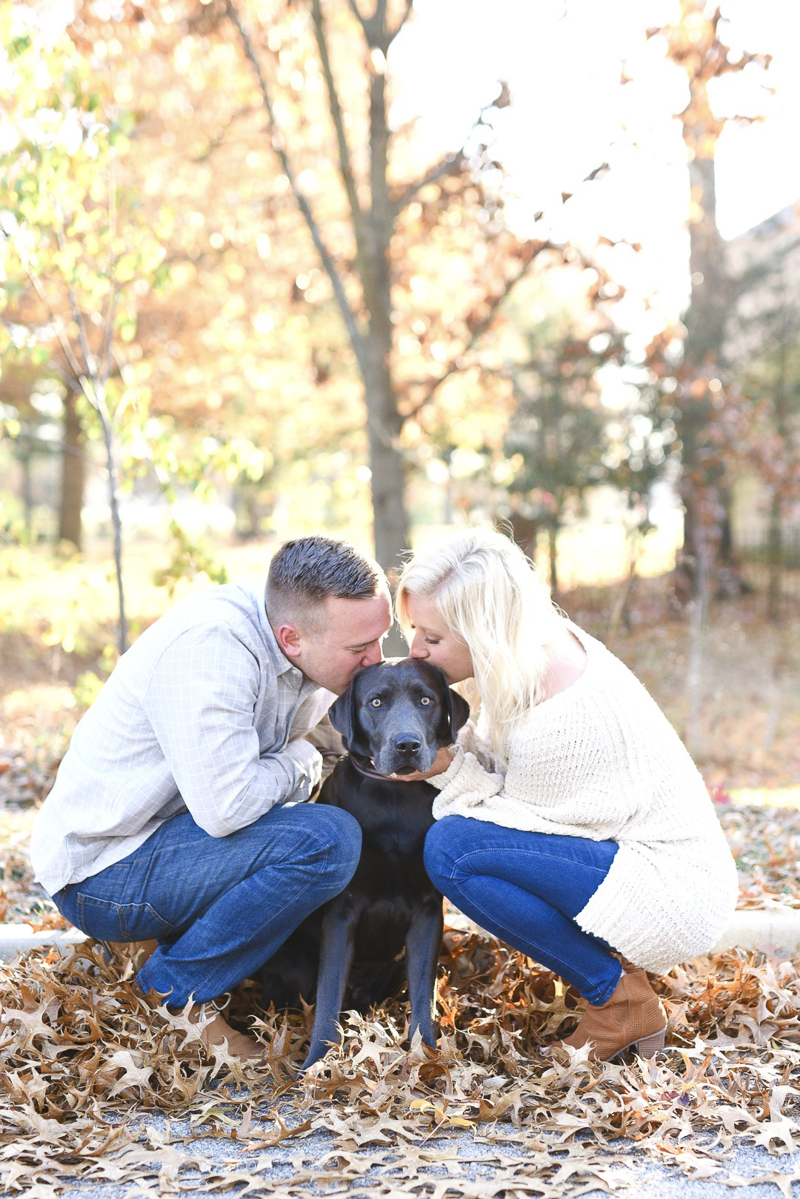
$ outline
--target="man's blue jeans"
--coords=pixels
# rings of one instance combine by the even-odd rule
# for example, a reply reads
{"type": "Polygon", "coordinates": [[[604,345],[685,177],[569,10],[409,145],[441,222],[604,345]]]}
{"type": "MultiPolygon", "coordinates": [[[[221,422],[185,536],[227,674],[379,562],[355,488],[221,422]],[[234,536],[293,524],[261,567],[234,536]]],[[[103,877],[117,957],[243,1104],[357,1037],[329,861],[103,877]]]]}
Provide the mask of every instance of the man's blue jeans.
{"type": "Polygon", "coordinates": [[[76,926],[98,940],[123,941],[157,939],[160,945],[136,976],[140,989],[169,995],[168,1005],[182,1007],[192,995],[197,1004],[215,999],[257,970],[279,947],[308,914],[341,891],[352,877],[360,856],[361,828],[351,814],[327,805],[300,803],[277,806],[248,826],[221,838],[212,838],[199,827],[188,812],[174,816],[157,829],[138,850],[87,880],[63,888],[54,898],[61,912],[76,926]]]}
{"type": "Polygon", "coordinates": [[[572,983],[591,1004],[600,1005],[612,996],[623,968],[607,943],[584,932],[574,920],[606,876],[619,846],[614,842],[520,831],[461,816],[446,816],[434,824],[426,835],[424,864],[433,883],[454,905],[489,932],[572,983]]]}

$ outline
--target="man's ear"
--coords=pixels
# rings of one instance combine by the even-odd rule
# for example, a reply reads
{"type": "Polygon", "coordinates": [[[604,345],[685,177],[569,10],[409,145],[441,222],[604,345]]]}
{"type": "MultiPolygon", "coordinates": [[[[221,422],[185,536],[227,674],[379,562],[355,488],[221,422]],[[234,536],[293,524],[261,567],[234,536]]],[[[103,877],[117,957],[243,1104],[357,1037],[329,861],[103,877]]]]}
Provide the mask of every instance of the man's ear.
{"type": "Polygon", "coordinates": [[[299,629],[295,626],[291,624],[284,624],[275,629],[276,639],[281,650],[290,659],[296,658],[301,649],[301,635],[299,629]]]}

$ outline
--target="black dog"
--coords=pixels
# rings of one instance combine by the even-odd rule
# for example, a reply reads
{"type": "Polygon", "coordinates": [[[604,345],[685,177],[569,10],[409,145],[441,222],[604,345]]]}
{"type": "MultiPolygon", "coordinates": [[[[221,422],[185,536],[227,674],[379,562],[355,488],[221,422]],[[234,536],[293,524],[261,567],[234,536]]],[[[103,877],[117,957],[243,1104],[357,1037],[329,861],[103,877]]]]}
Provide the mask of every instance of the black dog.
{"type": "Polygon", "coordinates": [[[449,688],[440,669],[426,663],[408,659],[371,666],[357,672],[349,689],[334,702],[329,714],[334,728],[341,733],[349,752],[324,783],[318,801],[347,809],[362,826],[362,848],[358,868],[344,892],[309,916],[262,969],[264,1006],[297,1007],[300,995],[309,1002],[316,992],[315,1019],[304,1070],[321,1058],[338,1038],[336,1025],[348,989],[348,1005],[362,1011],[391,994],[403,982],[403,962],[397,960],[405,947],[412,1034],[418,1028],[425,1044],[435,1046],[434,1011],[435,980],[443,927],[442,898],[429,879],[423,865],[424,838],[433,821],[431,810],[436,791],[425,781],[393,781],[393,777],[431,769],[439,747],[450,744],[470,713],[467,703],[449,688]]]}

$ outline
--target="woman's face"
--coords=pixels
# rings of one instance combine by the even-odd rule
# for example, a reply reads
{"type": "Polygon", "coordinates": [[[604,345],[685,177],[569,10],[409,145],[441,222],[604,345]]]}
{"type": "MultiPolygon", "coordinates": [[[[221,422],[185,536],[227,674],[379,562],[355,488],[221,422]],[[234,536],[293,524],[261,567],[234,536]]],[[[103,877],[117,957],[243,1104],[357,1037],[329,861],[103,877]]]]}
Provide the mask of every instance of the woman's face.
{"type": "Polygon", "coordinates": [[[429,662],[442,670],[449,685],[460,682],[474,675],[469,649],[444,622],[431,601],[412,596],[406,596],[406,609],[411,625],[409,652],[411,657],[429,662]]]}

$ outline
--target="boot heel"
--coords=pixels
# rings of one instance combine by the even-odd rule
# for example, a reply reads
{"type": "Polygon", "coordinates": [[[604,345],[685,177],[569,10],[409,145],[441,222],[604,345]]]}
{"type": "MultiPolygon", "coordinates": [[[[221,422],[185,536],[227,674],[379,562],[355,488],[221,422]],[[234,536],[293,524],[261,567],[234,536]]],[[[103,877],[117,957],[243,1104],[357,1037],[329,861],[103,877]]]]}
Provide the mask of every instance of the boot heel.
{"type": "Polygon", "coordinates": [[[641,1039],[638,1043],[637,1051],[639,1056],[646,1059],[651,1058],[658,1051],[664,1049],[665,1039],[665,1028],[647,1037],[641,1039]]]}

